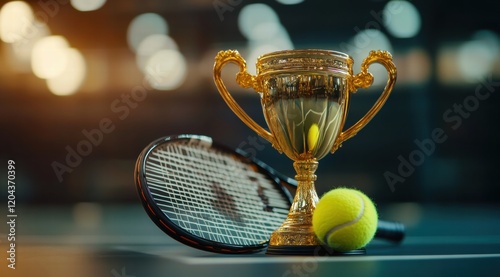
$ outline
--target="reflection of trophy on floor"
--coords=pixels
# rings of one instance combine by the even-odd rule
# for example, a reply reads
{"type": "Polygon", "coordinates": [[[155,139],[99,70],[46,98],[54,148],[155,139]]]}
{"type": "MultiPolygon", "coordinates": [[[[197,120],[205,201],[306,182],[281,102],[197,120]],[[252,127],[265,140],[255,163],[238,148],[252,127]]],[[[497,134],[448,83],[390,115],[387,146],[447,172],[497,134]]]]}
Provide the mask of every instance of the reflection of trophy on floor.
{"type": "Polygon", "coordinates": [[[225,101],[236,115],[255,132],[270,142],[280,153],[284,152],[294,163],[298,187],[287,219],[271,236],[268,254],[312,254],[318,242],[312,228],[312,215],[318,199],[314,184],[316,177],[315,173],[319,160],[329,153],[334,153],[344,141],[352,137],[372,119],[386,101],[394,85],[396,78],[396,69],[388,52],[382,51],[372,51],[362,64],[360,73],[353,76],[353,60],[347,55],[339,52],[320,50],[294,50],[269,53],[258,58],[257,63],[257,75],[253,76],[246,72],[246,63],[237,51],[228,50],[219,52],[214,65],[214,78],[218,89],[225,101]],[[367,88],[373,83],[373,77],[368,71],[368,66],[373,63],[380,63],[387,69],[389,77],[385,88],[379,99],[364,117],[346,131],[342,131],[348,111],[350,95],[359,88],[367,88]],[[228,62],[239,64],[240,70],[236,77],[238,84],[246,88],[252,88],[261,95],[261,100],[264,116],[271,132],[265,130],[246,114],[230,95],[221,79],[222,67],[228,62]]]}

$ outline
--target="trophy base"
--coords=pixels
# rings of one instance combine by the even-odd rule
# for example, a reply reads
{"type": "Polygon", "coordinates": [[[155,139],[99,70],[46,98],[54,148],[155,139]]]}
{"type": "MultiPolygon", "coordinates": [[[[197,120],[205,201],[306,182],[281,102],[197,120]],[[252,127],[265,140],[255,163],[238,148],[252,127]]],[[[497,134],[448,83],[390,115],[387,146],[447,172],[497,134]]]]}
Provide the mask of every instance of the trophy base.
{"type": "Polygon", "coordinates": [[[289,246],[276,246],[270,245],[267,249],[266,255],[287,255],[310,256],[337,256],[358,255],[362,255],[366,254],[366,249],[364,248],[343,252],[336,251],[324,245],[293,246],[287,245],[289,246]]]}
{"type": "Polygon", "coordinates": [[[318,163],[316,159],[300,160],[294,162],[294,167],[297,173],[295,177],[298,182],[296,193],[289,212],[286,219],[281,226],[272,233],[269,242],[266,254],[273,255],[292,255],[325,256],[358,255],[366,253],[365,249],[361,249],[344,252],[335,251],[319,241],[314,231],[312,222],[313,214],[318,198],[314,186],[314,182],[316,179],[315,171],[317,167],[318,163]]]}

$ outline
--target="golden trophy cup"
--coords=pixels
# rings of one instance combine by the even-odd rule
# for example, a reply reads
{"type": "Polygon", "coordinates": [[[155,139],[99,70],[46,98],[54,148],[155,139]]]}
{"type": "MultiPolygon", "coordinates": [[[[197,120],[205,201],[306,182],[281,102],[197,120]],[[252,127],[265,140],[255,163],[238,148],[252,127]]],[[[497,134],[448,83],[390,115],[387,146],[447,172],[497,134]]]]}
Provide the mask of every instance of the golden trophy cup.
{"type": "Polygon", "coordinates": [[[375,115],[383,105],[393,89],[397,75],[391,54],[385,51],[371,51],[362,63],[360,73],[353,75],[353,59],[348,55],[340,52],[325,50],[290,50],[274,52],[263,55],[257,59],[255,77],[246,71],[246,62],[236,50],[219,51],[215,59],[214,70],[214,80],[219,92],[232,111],[247,125],[259,135],[271,143],[273,147],[281,153],[285,153],[294,163],[298,185],[287,219],[271,236],[267,254],[298,254],[311,255],[317,253],[319,244],[312,227],[312,215],[318,201],[314,183],[317,177],[315,173],[319,160],[329,153],[334,153],[344,141],[356,135],[375,115]],[[368,112],[355,124],[343,131],[350,102],[350,95],[360,88],[369,88],[373,82],[373,76],[367,69],[373,63],[378,63],[384,66],[388,72],[388,79],[382,94],[368,112]],[[270,131],[266,130],[258,124],[241,108],[228,91],[221,78],[221,72],[224,65],[231,62],[239,65],[239,71],[236,75],[237,84],[244,88],[250,88],[260,94],[264,117],[270,131]]]}

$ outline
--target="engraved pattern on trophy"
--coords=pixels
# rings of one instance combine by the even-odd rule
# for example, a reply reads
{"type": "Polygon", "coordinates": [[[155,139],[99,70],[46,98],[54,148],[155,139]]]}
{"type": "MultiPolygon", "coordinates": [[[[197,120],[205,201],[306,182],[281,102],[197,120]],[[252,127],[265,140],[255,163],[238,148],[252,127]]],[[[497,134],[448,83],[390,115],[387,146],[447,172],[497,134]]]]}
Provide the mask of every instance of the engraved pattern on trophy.
{"type": "Polygon", "coordinates": [[[270,93],[263,103],[264,114],[272,134],[278,133],[283,134],[276,137],[278,143],[289,158],[293,160],[320,159],[327,155],[340,131],[341,115],[345,105],[344,94],[347,85],[346,81],[338,77],[320,74],[303,74],[295,76],[278,74],[274,75],[269,74],[264,77],[264,89],[270,93]],[[308,138],[311,128],[317,128],[318,136],[315,141],[314,146],[308,145],[308,138]]]}

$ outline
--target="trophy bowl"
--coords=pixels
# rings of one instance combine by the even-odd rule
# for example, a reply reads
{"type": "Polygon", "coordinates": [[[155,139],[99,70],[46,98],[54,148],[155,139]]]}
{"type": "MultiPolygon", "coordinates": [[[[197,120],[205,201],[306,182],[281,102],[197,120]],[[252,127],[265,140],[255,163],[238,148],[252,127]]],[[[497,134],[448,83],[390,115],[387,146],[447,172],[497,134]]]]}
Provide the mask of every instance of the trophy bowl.
{"type": "Polygon", "coordinates": [[[356,135],[375,115],[383,105],[390,94],[396,80],[396,68],[389,53],[385,51],[371,51],[362,63],[360,73],[353,75],[353,60],[349,55],[335,51],[311,49],[307,50],[288,50],[269,53],[261,56],[257,59],[255,76],[248,73],[245,61],[236,50],[221,51],[216,55],[214,67],[214,80],[220,94],[231,109],[243,122],[259,135],[271,143],[276,150],[283,153],[293,161],[298,187],[287,218],[279,228],[272,233],[267,254],[314,254],[320,244],[314,233],[312,226],[312,217],[318,198],[314,184],[317,178],[315,174],[319,160],[329,153],[334,153],[344,141],[356,135]],[[373,75],[367,71],[372,62],[382,64],[388,72],[388,79],[382,94],[368,112],[352,126],[343,131],[350,102],[350,94],[356,92],[358,88],[368,88],[373,82],[373,75]],[[229,62],[236,64],[240,67],[235,79],[242,88],[251,88],[260,95],[263,112],[269,131],[258,124],[241,108],[228,91],[221,78],[222,68],[229,62]]]}

